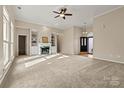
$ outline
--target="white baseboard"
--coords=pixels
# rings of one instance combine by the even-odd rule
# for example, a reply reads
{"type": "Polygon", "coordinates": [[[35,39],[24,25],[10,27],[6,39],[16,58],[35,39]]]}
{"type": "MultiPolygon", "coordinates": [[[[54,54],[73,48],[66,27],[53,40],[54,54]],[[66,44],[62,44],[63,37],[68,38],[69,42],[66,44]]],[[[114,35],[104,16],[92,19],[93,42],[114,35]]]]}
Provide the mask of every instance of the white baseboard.
{"type": "Polygon", "coordinates": [[[0,79],[0,88],[3,87],[3,82],[8,72],[9,71],[12,64],[15,58],[16,57],[13,57],[13,61],[8,64],[8,66],[4,72],[0,79]]]}
{"type": "Polygon", "coordinates": [[[4,79],[7,74],[7,72],[8,72],[10,68],[12,63],[10,63],[7,69],[6,68],[6,72],[5,70],[4,72],[0,79],[0,87],[4,85],[2,85],[4,79]]]}
{"type": "Polygon", "coordinates": [[[92,57],[95,59],[97,59],[107,61],[111,62],[124,64],[124,62],[120,61],[113,60],[102,58],[96,57],[92,57]]]}

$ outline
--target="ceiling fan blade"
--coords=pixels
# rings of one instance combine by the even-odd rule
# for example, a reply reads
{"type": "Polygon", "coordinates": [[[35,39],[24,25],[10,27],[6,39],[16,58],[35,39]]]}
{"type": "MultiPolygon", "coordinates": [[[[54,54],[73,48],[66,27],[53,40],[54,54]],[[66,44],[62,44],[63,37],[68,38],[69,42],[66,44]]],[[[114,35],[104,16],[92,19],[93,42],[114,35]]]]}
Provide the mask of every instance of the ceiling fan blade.
{"type": "Polygon", "coordinates": [[[61,9],[60,14],[64,13],[63,12],[63,9],[61,9]]]}
{"type": "Polygon", "coordinates": [[[63,9],[64,13],[66,12],[67,8],[65,8],[63,9]]]}
{"type": "Polygon", "coordinates": [[[72,16],[72,14],[63,14],[66,16],[72,16]]]}
{"type": "Polygon", "coordinates": [[[67,8],[62,8],[60,14],[64,13],[63,14],[66,12],[67,8]]]}
{"type": "Polygon", "coordinates": [[[63,18],[65,21],[65,16],[63,18]]]}
{"type": "Polygon", "coordinates": [[[55,13],[60,14],[60,13],[56,11],[52,11],[55,13]]]}
{"type": "Polygon", "coordinates": [[[58,15],[53,18],[56,18],[60,16],[61,15],[58,15]]]}

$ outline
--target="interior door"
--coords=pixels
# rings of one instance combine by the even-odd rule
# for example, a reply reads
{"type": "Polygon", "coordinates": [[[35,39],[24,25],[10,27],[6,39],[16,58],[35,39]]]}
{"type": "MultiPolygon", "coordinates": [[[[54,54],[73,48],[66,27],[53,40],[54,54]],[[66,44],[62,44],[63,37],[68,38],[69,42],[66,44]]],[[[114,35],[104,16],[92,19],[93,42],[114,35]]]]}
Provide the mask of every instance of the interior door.
{"type": "Polygon", "coordinates": [[[19,35],[19,46],[18,44],[19,48],[19,55],[26,55],[26,36],[19,35]]]}

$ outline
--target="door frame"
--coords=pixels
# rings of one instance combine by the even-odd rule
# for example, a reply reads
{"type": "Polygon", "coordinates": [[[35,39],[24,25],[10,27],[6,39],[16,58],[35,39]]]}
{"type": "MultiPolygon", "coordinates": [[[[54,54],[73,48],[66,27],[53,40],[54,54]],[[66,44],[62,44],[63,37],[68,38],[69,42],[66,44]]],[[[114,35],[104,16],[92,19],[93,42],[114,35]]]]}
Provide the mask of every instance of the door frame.
{"type": "Polygon", "coordinates": [[[27,40],[28,35],[24,34],[17,34],[17,56],[19,56],[19,36],[25,36],[26,38],[25,37],[26,41],[26,45],[25,43],[26,47],[25,45],[26,51],[26,55],[28,55],[28,50],[27,52],[28,48],[28,45],[27,47],[28,38],[27,40]]]}

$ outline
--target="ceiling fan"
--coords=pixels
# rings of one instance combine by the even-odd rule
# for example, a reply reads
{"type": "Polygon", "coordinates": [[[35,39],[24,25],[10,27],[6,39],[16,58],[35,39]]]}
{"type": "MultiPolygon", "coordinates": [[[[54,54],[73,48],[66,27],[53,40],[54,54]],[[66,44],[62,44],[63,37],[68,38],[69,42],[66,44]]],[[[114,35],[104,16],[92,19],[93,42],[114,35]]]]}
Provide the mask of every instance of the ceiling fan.
{"type": "Polygon", "coordinates": [[[55,11],[52,11],[57,14],[59,14],[53,18],[62,17],[65,21],[65,16],[72,16],[72,14],[68,13],[66,13],[67,9],[68,8],[61,8],[59,12],[55,11]]]}

